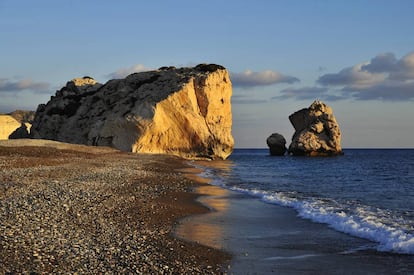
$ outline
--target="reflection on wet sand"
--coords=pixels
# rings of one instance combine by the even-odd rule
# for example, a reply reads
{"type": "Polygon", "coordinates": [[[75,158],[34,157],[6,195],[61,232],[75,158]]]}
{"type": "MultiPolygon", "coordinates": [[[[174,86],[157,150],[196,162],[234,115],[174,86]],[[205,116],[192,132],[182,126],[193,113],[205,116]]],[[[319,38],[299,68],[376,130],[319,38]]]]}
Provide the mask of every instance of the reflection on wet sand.
{"type": "MultiPolygon", "coordinates": [[[[180,222],[175,231],[177,236],[191,241],[198,242],[211,247],[222,249],[223,247],[223,239],[224,237],[223,226],[215,223],[206,223],[204,218],[200,217],[189,217],[180,222]]],[[[227,197],[229,193],[227,190],[213,185],[204,184],[199,186],[195,189],[195,193],[202,195],[198,200],[204,205],[211,209],[212,212],[208,214],[213,216],[219,220],[220,216],[224,216],[229,207],[229,202],[227,197]]],[[[224,177],[231,172],[232,163],[229,161],[204,161],[202,162],[197,162],[196,165],[219,168],[223,171],[223,175],[219,175],[224,177]]],[[[210,179],[198,175],[204,171],[196,168],[189,168],[184,171],[189,177],[202,183],[209,183],[210,179]]]]}

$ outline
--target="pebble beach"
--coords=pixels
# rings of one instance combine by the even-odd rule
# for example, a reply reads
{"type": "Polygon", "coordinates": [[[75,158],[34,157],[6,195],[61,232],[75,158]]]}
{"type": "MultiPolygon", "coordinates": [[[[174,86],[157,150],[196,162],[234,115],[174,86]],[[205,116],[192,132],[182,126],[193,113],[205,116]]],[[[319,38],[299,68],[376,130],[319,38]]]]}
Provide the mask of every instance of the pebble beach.
{"type": "Polygon", "coordinates": [[[92,147],[40,140],[0,140],[0,273],[18,274],[23,273],[41,274],[54,273],[84,273],[187,274],[215,274],[223,272],[223,267],[230,261],[230,255],[222,251],[175,238],[172,233],[178,220],[188,215],[206,213],[207,209],[195,201],[196,195],[190,190],[199,183],[192,180],[183,172],[186,167],[184,160],[172,156],[156,155],[139,155],[127,153],[104,147],[92,147]]]}

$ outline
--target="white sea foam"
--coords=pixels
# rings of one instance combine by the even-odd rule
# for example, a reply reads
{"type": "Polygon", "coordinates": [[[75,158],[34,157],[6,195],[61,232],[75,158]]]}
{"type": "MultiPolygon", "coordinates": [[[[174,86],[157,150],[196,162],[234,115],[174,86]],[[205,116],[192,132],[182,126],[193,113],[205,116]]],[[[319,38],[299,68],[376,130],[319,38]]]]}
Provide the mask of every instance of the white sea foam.
{"type": "Polygon", "coordinates": [[[249,190],[233,186],[232,190],[249,194],[259,198],[266,202],[293,208],[297,211],[300,217],[311,220],[315,222],[327,224],[334,229],[354,236],[367,239],[378,243],[377,250],[387,252],[406,254],[414,254],[414,235],[406,232],[395,225],[388,221],[384,221],[378,214],[373,212],[369,209],[364,207],[357,207],[348,214],[338,206],[332,206],[324,200],[302,200],[295,197],[288,193],[263,191],[261,190],[249,190]]]}
{"type": "Polygon", "coordinates": [[[215,177],[213,171],[204,167],[198,167],[204,170],[201,176],[212,179],[211,184],[227,188],[234,191],[246,193],[258,198],[267,203],[277,204],[282,206],[294,208],[300,217],[311,220],[315,222],[327,224],[333,229],[358,237],[367,239],[378,243],[377,250],[380,251],[407,254],[414,254],[414,235],[402,229],[401,225],[397,217],[392,217],[392,213],[381,213],[386,211],[379,209],[373,210],[366,206],[352,204],[348,205],[342,205],[334,201],[329,200],[302,198],[299,194],[292,192],[282,192],[266,191],[258,189],[249,189],[235,186],[231,187],[225,185],[219,177],[215,177]]]}

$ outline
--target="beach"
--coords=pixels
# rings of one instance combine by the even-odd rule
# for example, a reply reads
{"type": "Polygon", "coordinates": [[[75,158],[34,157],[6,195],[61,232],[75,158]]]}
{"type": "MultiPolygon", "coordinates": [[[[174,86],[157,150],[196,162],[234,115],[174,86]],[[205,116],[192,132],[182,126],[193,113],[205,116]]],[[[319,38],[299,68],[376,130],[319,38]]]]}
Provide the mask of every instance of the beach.
{"type": "Polygon", "coordinates": [[[378,243],[340,232],[324,224],[301,218],[295,209],[265,202],[257,196],[243,192],[238,192],[217,186],[216,180],[226,180],[237,168],[235,159],[208,162],[190,161],[167,155],[132,154],[105,147],[92,147],[41,140],[9,140],[0,142],[0,272],[16,274],[25,273],[39,274],[58,273],[213,274],[411,274],[414,269],[413,255],[378,251],[378,243]],[[211,168],[217,169],[220,174],[211,174],[211,168]]]}
{"type": "Polygon", "coordinates": [[[92,147],[39,140],[7,140],[0,143],[0,273],[136,273],[140,274],[159,273],[203,274],[218,273],[226,266],[231,257],[228,253],[194,242],[177,239],[172,233],[177,220],[189,215],[207,213],[209,209],[194,201],[198,195],[190,190],[199,183],[187,177],[186,164],[182,159],[163,155],[130,154],[105,147],[92,147]]]}

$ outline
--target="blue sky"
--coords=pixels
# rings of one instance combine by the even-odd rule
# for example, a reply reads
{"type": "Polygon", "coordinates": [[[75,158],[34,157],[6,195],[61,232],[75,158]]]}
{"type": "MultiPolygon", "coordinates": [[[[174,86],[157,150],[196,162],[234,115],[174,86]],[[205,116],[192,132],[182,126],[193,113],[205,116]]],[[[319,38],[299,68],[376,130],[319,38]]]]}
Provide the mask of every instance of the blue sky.
{"type": "Polygon", "coordinates": [[[289,142],[294,131],[287,118],[291,113],[309,105],[317,98],[331,106],[343,132],[343,147],[414,147],[414,15],[414,0],[363,0],[337,1],[333,0],[215,1],[78,1],[44,1],[0,0],[0,112],[8,112],[17,109],[35,109],[38,104],[47,102],[51,95],[72,78],[88,75],[103,83],[112,77],[163,66],[191,66],[201,63],[215,63],[223,65],[229,70],[233,84],[233,133],[237,147],[265,147],[265,139],[273,132],[281,132],[289,142]]]}

